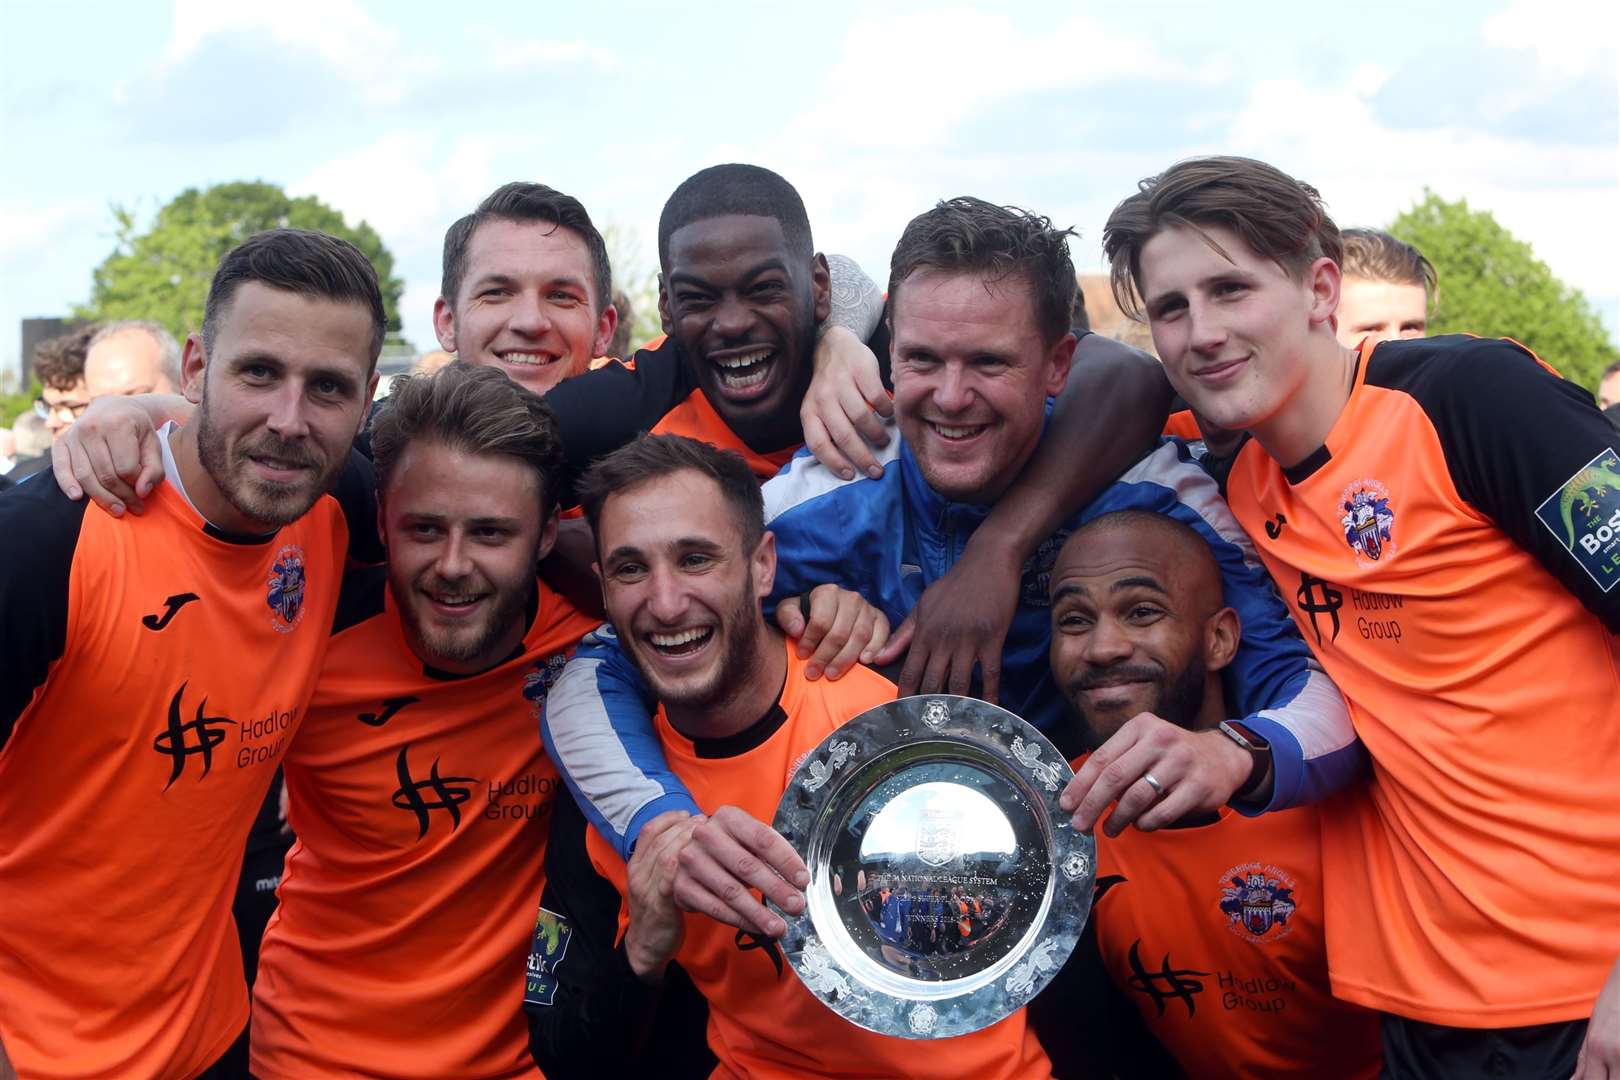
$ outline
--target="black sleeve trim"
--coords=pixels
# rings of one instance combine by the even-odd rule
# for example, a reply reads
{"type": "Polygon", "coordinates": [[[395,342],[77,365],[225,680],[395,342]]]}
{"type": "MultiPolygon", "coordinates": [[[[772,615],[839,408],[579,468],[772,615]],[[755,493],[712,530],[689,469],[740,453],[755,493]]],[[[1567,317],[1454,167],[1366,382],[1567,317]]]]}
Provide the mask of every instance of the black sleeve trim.
{"type": "Polygon", "coordinates": [[[1381,343],[1370,357],[1366,382],[1409,393],[1423,409],[1437,433],[1457,493],[1530,554],[1615,633],[1620,633],[1620,538],[1606,520],[1620,516],[1620,484],[1612,479],[1620,465],[1620,433],[1605,419],[1586,390],[1549,372],[1524,348],[1510,341],[1456,336],[1381,343]],[[1590,489],[1574,490],[1590,467],[1600,482],[1590,489]],[[1586,508],[1581,521],[1563,519],[1575,507],[1586,508]]]}
{"type": "Polygon", "coordinates": [[[75,502],[66,498],[47,469],[0,495],[0,750],[8,742],[16,721],[46,679],[51,666],[65,653],[71,570],[88,500],[75,502]]]}

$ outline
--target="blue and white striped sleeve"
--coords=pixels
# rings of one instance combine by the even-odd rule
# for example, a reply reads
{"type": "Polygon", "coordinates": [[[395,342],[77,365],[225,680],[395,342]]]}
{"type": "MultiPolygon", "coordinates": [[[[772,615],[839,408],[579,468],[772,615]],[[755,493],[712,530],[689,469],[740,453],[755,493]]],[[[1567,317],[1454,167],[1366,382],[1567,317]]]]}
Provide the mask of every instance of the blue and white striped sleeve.
{"type": "Polygon", "coordinates": [[[612,627],[606,624],[584,637],[547,696],[541,723],[541,736],[546,749],[585,816],[628,862],[642,827],[655,816],[670,811],[701,812],[687,788],[669,767],[652,719],[655,703],[637,668],[620,647],[612,627]]]}
{"type": "Polygon", "coordinates": [[[1360,778],[1367,765],[1366,751],[1356,736],[1345,700],[1305,644],[1247,537],[1219,493],[1216,482],[1190,461],[1182,445],[1168,440],[1134,466],[1084,513],[1087,518],[1113,510],[1136,508],[1167,513],[1193,527],[1208,543],[1222,572],[1224,599],[1237,613],[1243,626],[1240,646],[1225,678],[1230,706],[1253,730],[1271,743],[1274,780],[1271,800],[1261,807],[1241,806],[1241,812],[1256,814],[1316,801],[1360,778]]]}

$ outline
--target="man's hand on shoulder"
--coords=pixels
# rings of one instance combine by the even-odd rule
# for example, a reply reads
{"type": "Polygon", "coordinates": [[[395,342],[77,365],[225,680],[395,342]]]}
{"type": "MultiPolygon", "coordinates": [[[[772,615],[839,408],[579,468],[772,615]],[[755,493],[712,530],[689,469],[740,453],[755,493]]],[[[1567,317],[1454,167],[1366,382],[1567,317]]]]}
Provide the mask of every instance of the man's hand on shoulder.
{"type": "Polygon", "coordinates": [[[88,495],[98,505],[116,517],[127,509],[137,515],[144,511],[144,499],[164,477],[161,449],[156,428],[167,420],[188,418],[191,407],[183,398],[169,395],[141,395],[133,397],[110,396],[94,399],[85,413],[54,442],[51,449],[53,474],[61,491],[74,501],[88,495]]]}
{"type": "Polygon", "coordinates": [[[645,825],[627,868],[627,899],[629,919],[624,941],[631,968],[641,980],[651,983],[660,982],[668,965],[678,950],[684,937],[683,915],[674,903],[674,884],[682,850],[686,846],[699,819],[677,810],[656,816],[645,825]]]}
{"type": "Polygon", "coordinates": [[[1595,1004],[1571,1080],[1620,1080],[1620,960],[1617,960],[1595,1004]]]}
{"type": "Polygon", "coordinates": [[[1131,719],[1089,757],[1059,798],[1063,808],[1073,814],[1073,826],[1082,832],[1093,829],[1109,805],[1118,801],[1114,811],[1103,824],[1105,835],[1116,836],[1133,823],[1145,832],[1165,827],[1194,812],[1211,812],[1232,799],[1248,780],[1255,764],[1249,754],[1219,730],[1189,731],[1146,711],[1131,719]]]}
{"type": "Polygon", "coordinates": [[[818,461],[844,479],[853,479],[857,468],[875,479],[883,474],[871,448],[887,446],[890,438],[882,419],[893,415],[893,403],[883,385],[877,359],[864,342],[845,327],[828,325],[815,346],[813,379],[801,403],[801,422],[806,445],[818,461]]]}
{"type": "Polygon", "coordinates": [[[793,847],[777,832],[738,807],[725,806],[709,817],[698,819],[690,842],[681,850],[675,888],[675,902],[685,910],[697,912],[749,932],[777,938],[786,933],[786,923],[754,896],[756,890],[779,908],[797,916],[805,910],[804,888],[809,884],[810,874],[793,847]]]}
{"type": "Polygon", "coordinates": [[[857,663],[880,666],[890,663],[903,652],[910,637],[910,631],[891,635],[889,620],[885,614],[856,593],[832,584],[822,584],[805,596],[785,598],[777,607],[776,619],[783,632],[796,641],[797,654],[802,659],[808,658],[806,677],[813,682],[823,674],[835,682],[857,663]]]}
{"type": "Polygon", "coordinates": [[[1019,594],[1022,559],[976,544],[977,533],[945,575],[929,585],[894,637],[909,641],[910,647],[898,681],[900,696],[945,692],[968,695],[975,666],[980,670],[982,699],[994,703],[998,700],[1003,648],[1015,614],[1019,594]]]}

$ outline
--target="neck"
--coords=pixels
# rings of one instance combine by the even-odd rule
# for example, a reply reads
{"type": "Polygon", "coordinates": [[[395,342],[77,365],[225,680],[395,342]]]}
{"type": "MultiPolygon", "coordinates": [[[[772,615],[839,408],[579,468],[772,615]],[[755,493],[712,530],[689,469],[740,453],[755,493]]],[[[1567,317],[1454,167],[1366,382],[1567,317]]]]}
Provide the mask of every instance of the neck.
{"type": "Polygon", "coordinates": [[[1348,402],[1354,382],[1358,353],[1329,340],[1326,348],[1311,350],[1317,354],[1307,359],[1307,376],[1292,398],[1266,420],[1251,427],[1252,434],[1270,456],[1285,468],[1295,466],[1323,446],[1327,436],[1348,402]]]}
{"type": "Polygon", "coordinates": [[[171,435],[170,446],[182,484],[191,502],[210,524],[227,532],[247,534],[266,534],[275,532],[278,527],[254,519],[240,512],[227,498],[201,460],[197,438],[202,421],[202,410],[198,409],[189,423],[176,429],[171,435]]]}
{"type": "Polygon", "coordinates": [[[1203,699],[1191,725],[1193,731],[1201,731],[1214,729],[1228,717],[1227,709],[1221,680],[1218,673],[1209,673],[1206,677],[1203,699]]]}
{"type": "Polygon", "coordinates": [[[672,727],[685,737],[695,740],[725,739],[742,732],[764,717],[781,696],[786,677],[787,661],[785,640],[781,634],[768,628],[761,620],[754,648],[756,662],[743,680],[726,691],[721,699],[710,704],[694,706],[666,705],[665,712],[672,727]]]}

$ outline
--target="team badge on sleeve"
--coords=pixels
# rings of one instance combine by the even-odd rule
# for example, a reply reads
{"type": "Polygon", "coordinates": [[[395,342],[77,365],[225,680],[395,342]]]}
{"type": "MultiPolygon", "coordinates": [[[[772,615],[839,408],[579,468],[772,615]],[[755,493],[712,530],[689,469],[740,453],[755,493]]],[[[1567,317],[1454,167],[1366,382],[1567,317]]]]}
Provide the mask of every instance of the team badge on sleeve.
{"type": "Polygon", "coordinates": [[[556,970],[564,959],[573,931],[565,918],[542,907],[539,911],[527,963],[524,1000],[526,1004],[549,1006],[553,1004],[557,987],[556,970]]]}
{"type": "Polygon", "coordinates": [[[1606,594],[1620,581],[1620,456],[1613,448],[1606,448],[1566,481],[1538,507],[1537,516],[1606,594]]]}
{"type": "Polygon", "coordinates": [[[1289,923],[1296,909],[1294,881],[1289,874],[1277,867],[1258,863],[1250,863],[1231,868],[1226,874],[1219,906],[1233,932],[1250,940],[1279,940],[1291,931],[1289,923]]]}
{"type": "Polygon", "coordinates": [[[290,632],[302,619],[306,589],[306,579],[304,553],[297,545],[286,545],[277,552],[267,580],[267,602],[272,614],[271,625],[277,632],[290,632]]]}
{"type": "Polygon", "coordinates": [[[1341,519],[1346,541],[1356,556],[1358,564],[1365,568],[1392,553],[1395,547],[1392,534],[1395,515],[1388,490],[1379,481],[1365,478],[1348,485],[1342,494],[1341,519]]]}

